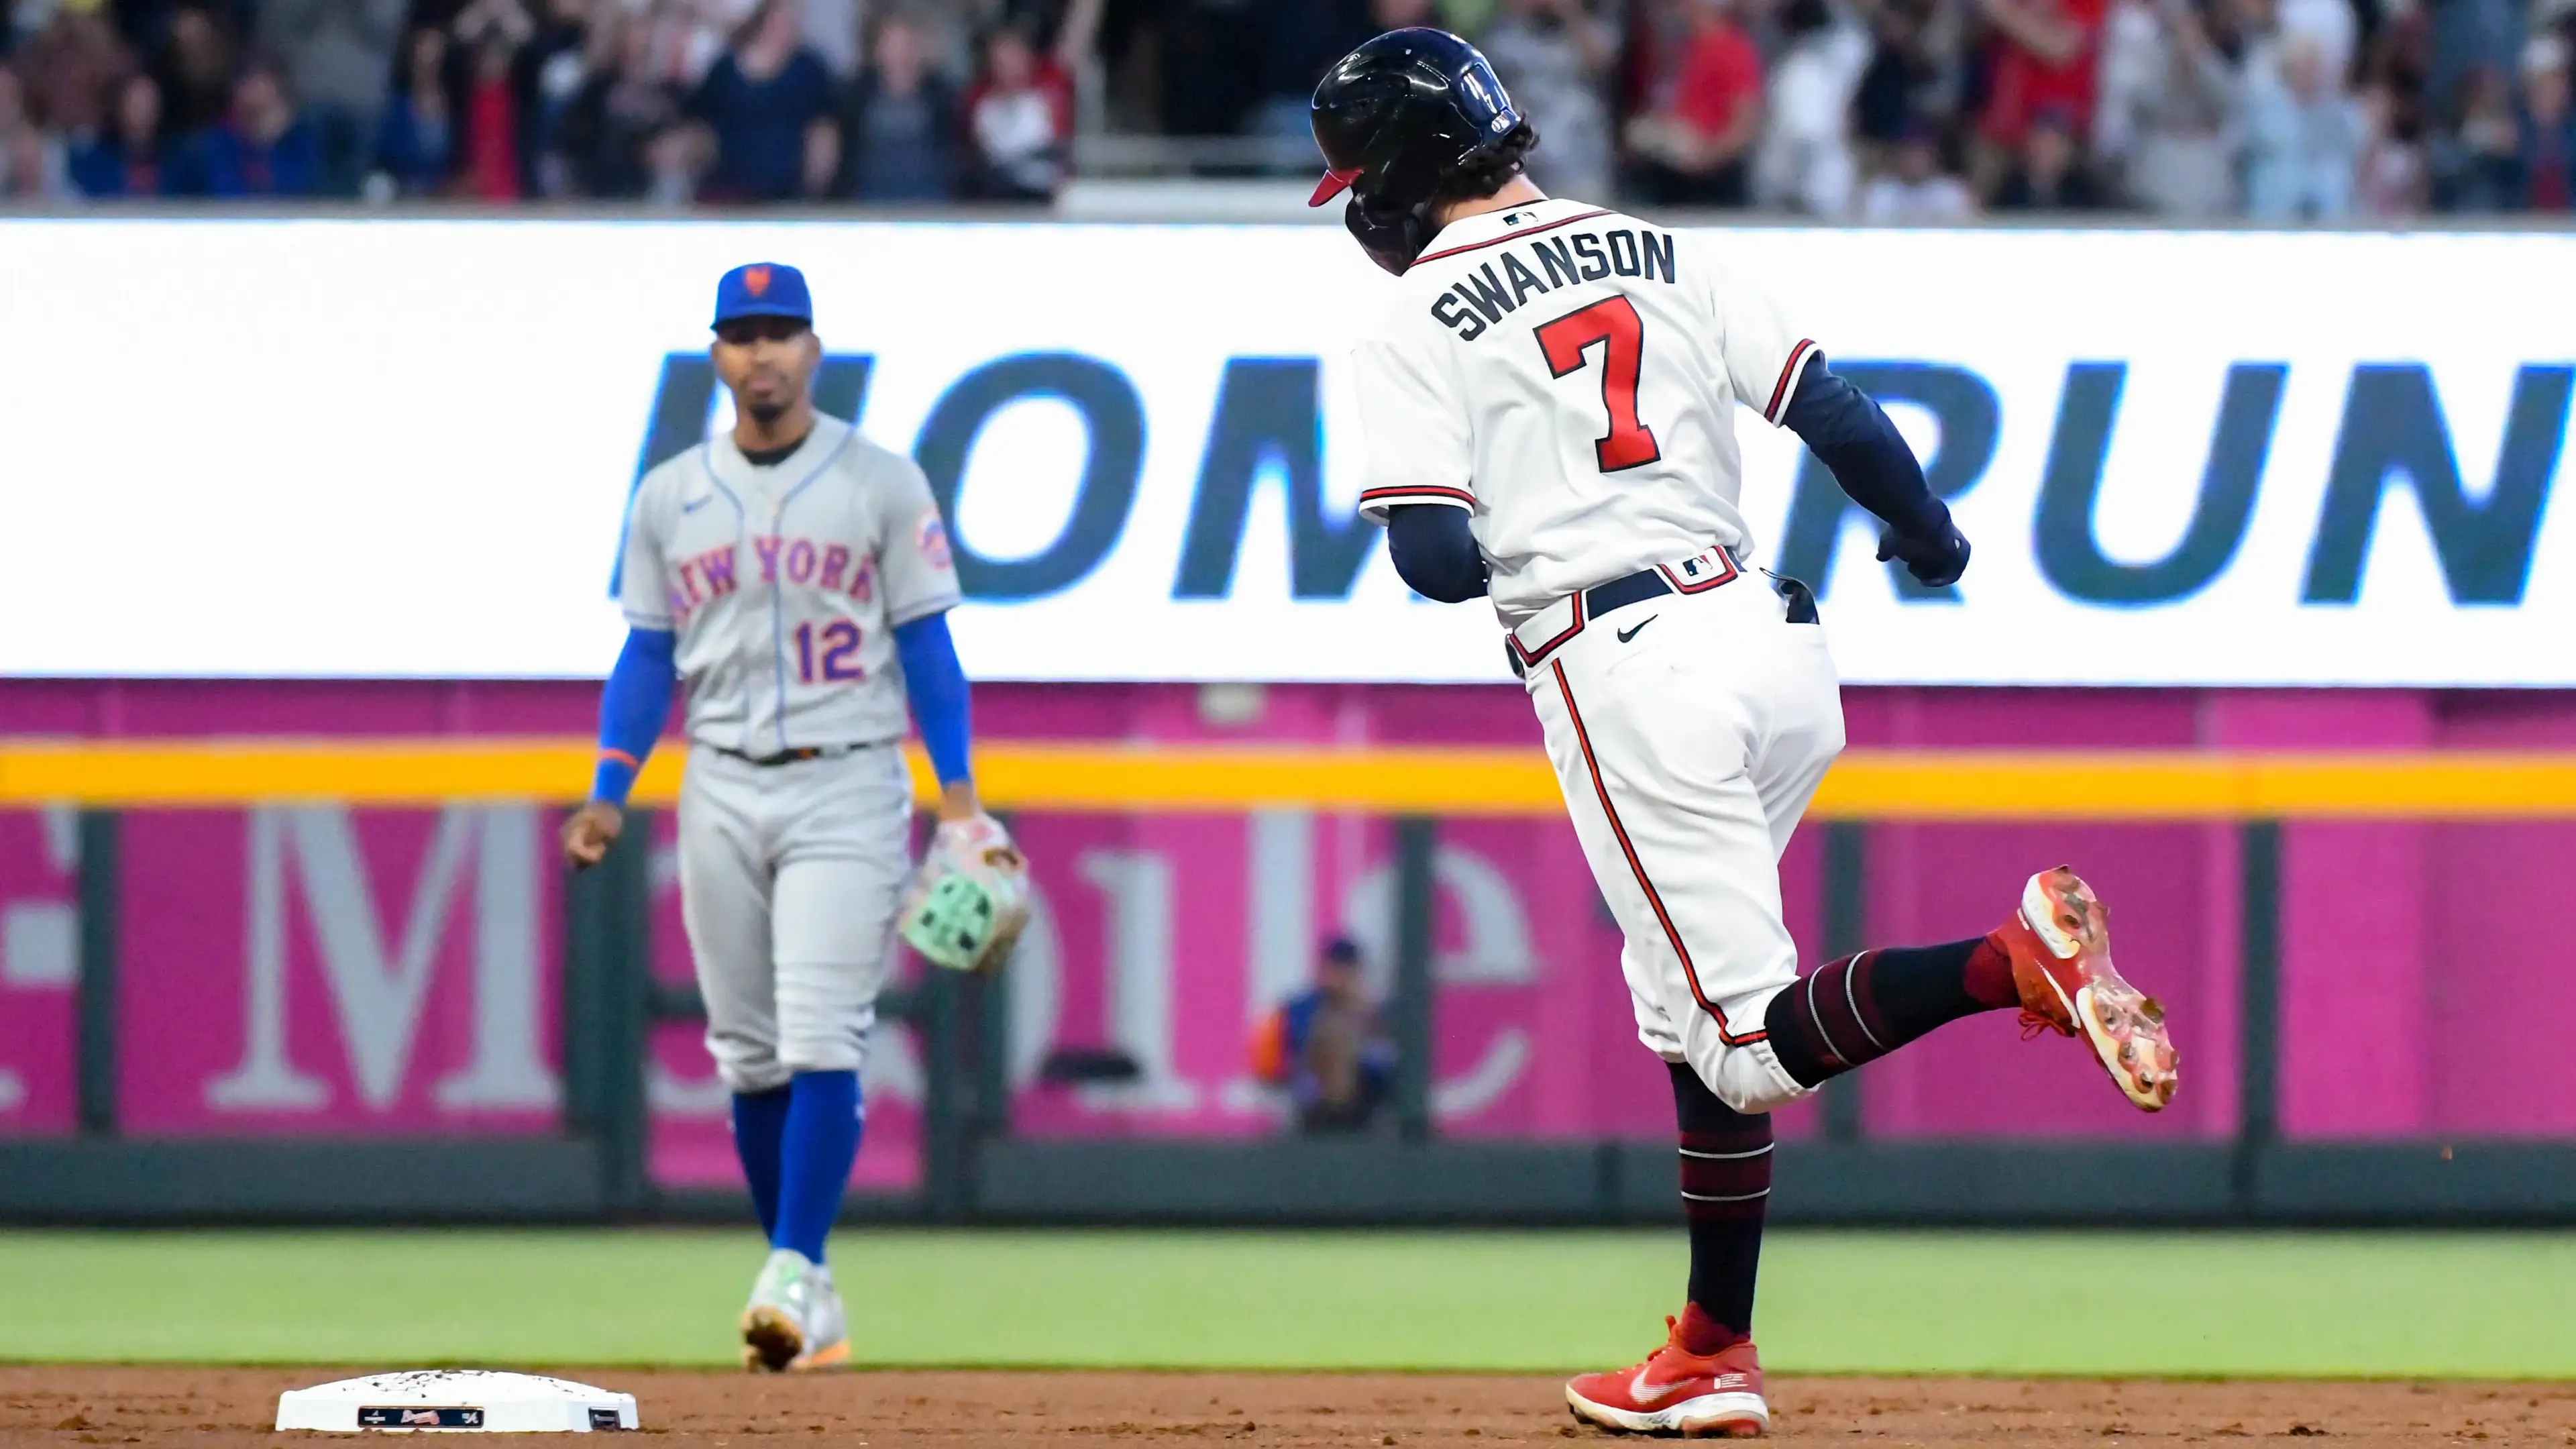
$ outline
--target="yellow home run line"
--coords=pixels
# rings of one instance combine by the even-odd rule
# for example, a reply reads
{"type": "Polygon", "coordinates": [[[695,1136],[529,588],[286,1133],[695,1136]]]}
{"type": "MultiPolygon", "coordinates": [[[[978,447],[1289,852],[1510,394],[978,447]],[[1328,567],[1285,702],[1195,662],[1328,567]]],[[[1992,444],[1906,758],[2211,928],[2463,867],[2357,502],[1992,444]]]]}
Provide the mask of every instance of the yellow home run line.
{"type": "MultiPolygon", "coordinates": [[[[2259,818],[2426,819],[2576,818],[2576,753],[2233,754],[2172,751],[2097,752],[1853,750],[1832,769],[1811,813],[1820,818],[1940,821],[2061,819],[2163,821],[2259,818]]],[[[370,741],[251,739],[168,743],[0,740],[0,805],[171,808],[319,801],[375,806],[416,806],[479,800],[574,800],[587,787],[594,751],[587,742],[550,738],[370,741]]],[[[1563,808],[1556,780],[1537,749],[1330,748],[1113,742],[995,743],[977,750],[978,785],[995,808],[1097,812],[1231,810],[1275,806],[1460,816],[1544,816],[1563,808]]],[[[685,751],[666,746],[646,766],[634,795],[639,804],[666,805],[676,800],[685,751]]],[[[908,755],[921,799],[933,798],[927,764],[916,748],[908,755]]]]}

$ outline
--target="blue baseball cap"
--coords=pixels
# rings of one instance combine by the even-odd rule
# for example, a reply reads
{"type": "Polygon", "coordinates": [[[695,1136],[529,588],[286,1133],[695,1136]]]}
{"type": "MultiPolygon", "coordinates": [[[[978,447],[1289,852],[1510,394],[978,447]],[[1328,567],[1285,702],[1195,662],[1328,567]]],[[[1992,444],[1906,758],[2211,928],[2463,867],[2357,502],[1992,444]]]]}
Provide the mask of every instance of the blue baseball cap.
{"type": "Polygon", "coordinates": [[[751,263],[728,271],[719,282],[713,325],[718,326],[739,318],[761,316],[791,317],[811,321],[814,312],[805,276],[796,267],[773,263],[751,263]]]}

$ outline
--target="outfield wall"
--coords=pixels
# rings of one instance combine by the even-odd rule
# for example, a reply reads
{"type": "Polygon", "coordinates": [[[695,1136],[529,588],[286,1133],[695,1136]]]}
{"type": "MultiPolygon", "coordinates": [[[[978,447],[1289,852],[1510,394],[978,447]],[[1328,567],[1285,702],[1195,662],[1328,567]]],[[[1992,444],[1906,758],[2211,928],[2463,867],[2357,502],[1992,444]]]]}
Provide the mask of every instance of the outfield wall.
{"type": "MultiPolygon", "coordinates": [[[[1535,745],[1487,610],[1411,600],[1353,506],[1363,459],[1342,357],[1388,286],[1334,228],[757,221],[114,217],[17,220],[0,229],[0,391],[25,420],[0,468],[0,506],[17,538],[0,590],[0,736],[585,734],[621,626],[605,595],[624,500],[640,475],[728,421],[702,351],[711,279],[752,257],[805,264],[821,304],[823,406],[920,461],[947,510],[968,595],[956,625],[990,737],[1535,745]],[[1267,680],[1251,719],[1212,724],[1199,685],[1267,680]]],[[[1978,549],[1959,588],[1926,592],[1868,557],[1873,531],[1789,437],[1741,419],[1757,558],[1818,586],[1860,746],[2441,750],[2576,746],[2576,523],[2551,508],[2576,399],[2576,235],[1754,228],[1712,234],[1898,420],[1978,549]]],[[[2510,929],[2560,897],[2576,825],[2290,822],[1864,827],[1867,935],[1922,940],[1983,930],[2027,868],[2074,858],[2116,903],[2124,959],[2174,1003],[2190,1070],[2182,1102],[2158,1120],[2129,1115],[2069,1051],[2014,1048],[2003,1020],[1956,1027],[1783,1126],[1845,1142],[2170,1142],[2197,1165],[2177,1214],[2264,1210],[2263,1143],[2576,1142],[2575,953],[2548,930],[2510,929]],[[2239,1002],[2270,1001],[2278,961],[2278,1057],[2244,1050],[2239,1002]],[[2239,1056],[2278,1091],[2239,1094],[2239,1056]]],[[[118,828],[122,914],[84,924],[73,909],[87,816],[0,813],[0,1138],[55,1137],[82,1119],[75,1036],[112,1048],[114,1126],[136,1142],[544,1139],[566,1121],[556,987],[566,905],[541,807],[348,813],[331,807],[129,814],[118,828]],[[79,961],[114,957],[115,993],[86,995],[79,961]]],[[[1315,938],[1348,922],[1388,960],[1395,833],[1386,821],[1284,809],[1236,816],[1027,817],[1046,912],[1011,983],[1013,1129],[1037,1143],[1248,1141],[1277,1117],[1243,1075],[1251,1019],[1301,980],[1315,938]],[[1116,1090],[1028,1084],[1050,1048],[1121,1046],[1147,1075],[1116,1090]]],[[[1435,1125],[1467,1142],[1653,1140],[1666,1132],[1663,1082],[1630,1036],[1611,938],[1568,830],[1554,820],[1441,826],[1435,1125]]],[[[649,1088],[656,1176],[680,1186],[731,1179],[718,1099],[688,1027],[661,1025],[649,1088]]],[[[866,1179],[896,1186],[922,1177],[919,1055],[898,1027],[877,1060],[866,1179]]],[[[2576,1213],[2576,1154],[2551,1147],[2434,1206],[2576,1213]]],[[[1792,926],[1820,954],[1837,858],[1811,830],[1783,863],[1792,926]]],[[[2354,1157],[2285,1198],[2290,1213],[2379,1192],[2394,1158],[2354,1157]]],[[[658,972],[686,975],[666,853],[646,863],[658,972]]],[[[995,1181],[1041,1211],[1053,1186],[1121,1170],[1079,1154],[995,1181]]],[[[548,1211],[633,1197],[562,1177],[548,1211]]],[[[54,1184],[95,1177],[78,1152],[46,1158],[54,1184]]],[[[2099,1187],[2088,1158],[2060,1153],[2049,1171],[2099,1187]]],[[[1986,1181],[2024,1176],[2038,1158],[1990,1157],[1986,1181]]],[[[228,1181],[254,1186],[268,1159],[234,1157],[228,1181]]],[[[1313,1161],[1279,1159],[1274,1185],[1313,1179],[1313,1161]]],[[[1852,1183],[1909,1170],[1854,1157],[1852,1183]]]]}
{"type": "MultiPolygon", "coordinates": [[[[557,1121],[556,945],[562,908],[546,813],[532,806],[425,812],[318,809],[139,813],[126,820],[119,1126],[133,1136],[539,1134],[557,1121]]],[[[1257,1012],[1302,981],[1313,939],[1347,923],[1387,962],[1392,889],[1387,823],[1288,809],[1236,816],[1025,817],[1045,907],[1013,975],[1013,1129],[1030,1138],[1237,1138],[1273,1130],[1277,1109],[1246,1080],[1245,1034],[1257,1012]],[[1028,1082],[1051,1047],[1120,1045],[1147,1068],[1134,1087],[1076,1089],[1028,1082]]],[[[2292,1141],[2576,1136],[2576,1081],[2559,1046],[2576,1030],[2576,1004],[2558,987],[2576,961],[2545,935],[2496,948],[2498,903],[2552,899],[2576,825],[2285,825],[2279,1126],[2292,1141]]],[[[2238,834],[2227,824],[1872,826],[1868,910],[1874,937],[1938,940],[1985,929],[2026,869],[2064,857],[2080,863],[2116,906],[2123,961],[2172,1002],[2192,1071],[2184,1098],[2162,1118],[2137,1118],[2069,1050],[2016,1046],[2006,1019],[1966,1024],[1867,1073],[1858,1125],[1868,1137],[2222,1141],[2237,1128],[2238,834]]],[[[1668,1109],[1661,1074],[1632,1041],[1615,953],[1570,830],[1552,819],[1444,825],[1434,1117],[1448,1137],[1567,1140],[1660,1136],[1668,1109]]],[[[1852,740],[1875,746],[2561,749],[2576,741],[2576,706],[2550,694],[1928,691],[1853,690],[1852,740]]],[[[117,737],[217,734],[510,734],[578,732],[595,704],[586,684],[16,682],[0,684],[9,731],[117,737]]],[[[1270,687],[1247,724],[1212,728],[1189,686],[998,687],[982,692],[982,726],[991,736],[1535,744],[1516,690],[1306,686],[1270,687]]],[[[51,1134],[73,1124],[72,875],[63,819],[0,817],[0,1134],[51,1134]]],[[[662,1027],[650,1080],[656,1177],[680,1187],[730,1180],[720,1101],[692,1030],[662,1027]]],[[[920,1057],[899,1029],[876,1061],[864,1182],[894,1188],[918,1179],[920,1057]]],[[[1784,863],[1790,918],[1814,957],[1823,931],[1823,853],[1810,830],[1784,863]]],[[[653,868],[656,969],[686,979],[667,853],[653,868]]],[[[1783,1116],[1789,1134],[1818,1130],[1809,1107],[1783,1116]]]]}

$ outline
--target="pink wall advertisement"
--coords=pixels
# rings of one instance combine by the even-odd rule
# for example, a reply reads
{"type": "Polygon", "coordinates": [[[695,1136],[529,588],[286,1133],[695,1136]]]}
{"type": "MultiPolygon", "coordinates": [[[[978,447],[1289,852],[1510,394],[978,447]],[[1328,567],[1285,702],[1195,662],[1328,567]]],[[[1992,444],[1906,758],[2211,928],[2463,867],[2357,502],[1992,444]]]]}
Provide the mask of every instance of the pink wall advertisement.
{"type": "MultiPolygon", "coordinates": [[[[123,1130],[139,1136],[524,1133],[551,1130],[560,1107],[562,879],[553,857],[554,808],[532,804],[383,812],[326,805],[131,814],[124,824],[118,1079],[123,1130]]],[[[1392,835],[1380,818],[1284,809],[1208,815],[1024,815],[1015,824],[1034,862],[1039,903],[1007,983],[1015,1129],[1048,1136],[1242,1136],[1282,1130],[1283,1104],[1252,1075],[1247,1039],[1265,1012],[1308,983],[1318,942],[1349,932],[1383,982],[1392,943],[1392,835]],[[1134,1081],[1063,1085],[1041,1080],[1050,1054],[1113,1047],[1138,1065],[1134,1081]]],[[[2576,1135],[2576,1071],[2556,1047],[2576,1031],[2567,946],[2498,931],[2499,905],[2549,897],[2576,827],[2292,824],[2285,830],[2282,1121],[2299,1138],[2576,1135]]],[[[2081,824],[1874,827],[1869,836],[1868,936],[1890,942],[1959,939],[1995,925],[2032,869],[2072,860],[2111,903],[2123,969],[2166,999],[2185,1055],[2185,1092],[2169,1113],[2140,1118],[2063,1042],[2021,1042],[2009,1013],[1960,1023],[1863,1074],[1865,1130],[1881,1136],[2226,1137],[2236,1117],[2238,859],[2230,826],[2081,824]]],[[[1448,823],[1437,859],[1435,1118],[1446,1134],[1575,1139],[1665,1134],[1670,1112],[1662,1069],[1635,1043],[1611,930],[1566,822],[1539,818],[1448,823]]],[[[1875,691],[1847,696],[1856,745],[2562,748],[2576,738],[2576,710],[2546,696],[1875,691]]],[[[0,684],[0,733],[71,735],[577,733],[595,685],[106,683],[0,684]]],[[[987,688],[978,698],[986,737],[1228,739],[1536,745],[1526,706],[1512,689],[1272,688],[1214,724],[1191,687],[987,688]]],[[[0,813],[0,1134],[64,1133],[72,1126],[77,833],[68,809],[0,813]]],[[[656,1177],[677,1186],[731,1182],[725,1096],[689,1027],[659,1030],[648,1079],[656,1177]]],[[[895,1188],[916,1178],[922,1054],[906,1029],[886,1029],[873,1044],[861,1182],[895,1188]]],[[[654,968],[672,981],[689,974],[666,819],[652,855],[654,968]]],[[[1811,829],[1783,861],[1788,914],[1811,960],[1820,959],[1823,854],[1811,829]]]]}

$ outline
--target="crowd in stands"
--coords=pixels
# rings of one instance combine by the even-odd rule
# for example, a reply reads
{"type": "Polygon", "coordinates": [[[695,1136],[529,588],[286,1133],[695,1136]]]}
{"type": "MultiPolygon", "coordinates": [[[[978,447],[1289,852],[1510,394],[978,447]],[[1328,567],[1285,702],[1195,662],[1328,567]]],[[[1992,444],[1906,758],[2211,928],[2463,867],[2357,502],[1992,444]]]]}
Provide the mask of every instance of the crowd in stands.
{"type": "Polygon", "coordinates": [[[853,0],[0,0],[0,197],[442,197],[499,204],[538,198],[600,198],[712,204],[841,200],[928,203],[1049,199],[1070,167],[1074,85],[1101,13],[1101,0],[1046,7],[928,5],[907,9],[853,0]]]}
{"type": "Polygon", "coordinates": [[[1305,136],[1305,98],[1329,61],[1384,27],[1437,23],[1479,41],[1543,135],[1531,171],[1552,192],[1657,206],[1752,207],[1838,219],[1931,224],[1988,212],[2126,211],[2170,219],[2391,220],[2432,213],[2566,212],[2576,200],[2576,108],[2569,105],[2576,0],[0,0],[0,197],[610,198],[685,203],[1045,201],[1068,177],[1077,127],[1178,136],[1305,136]]]}

